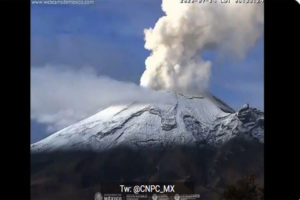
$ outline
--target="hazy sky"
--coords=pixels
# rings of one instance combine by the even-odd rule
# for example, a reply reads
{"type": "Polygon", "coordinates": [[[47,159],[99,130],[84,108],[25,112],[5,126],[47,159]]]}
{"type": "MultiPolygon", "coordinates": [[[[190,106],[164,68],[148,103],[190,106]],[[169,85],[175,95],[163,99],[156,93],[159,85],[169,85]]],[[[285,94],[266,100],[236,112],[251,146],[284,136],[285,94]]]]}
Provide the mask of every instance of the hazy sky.
{"type": "MultiPolygon", "coordinates": [[[[69,102],[70,106],[81,109],[83,104],[94,104],[94,99],[84,99],[79,103],[74,103],[71,98],[74,93],[66,94],[67,86],[72,86],[79,91],[89,90],[88,96],[91,92],[97,93],[96,97],[104,106],[108,98],[113,95],[109,92],[114,90],[114,86],[123,87],[126,94],[138,90],[136,85],[139,85],[140,78],[145,69],[145,60],[151,53],[144,48],[144,29],[155,26],[156,21],[164,14],[161,10],[161,0],[97,0],[94,5],[31,5],[31,53],[32,79],[32,90],[35,94],[31,95],[35,104],[32,113],[34,117],[31,121],[31,141],[34,142],[50,134],[61,126],[56,123],[57,119],[66,118],[66,114],[59,111],[69,102]],[[52,97],[58,93],[52,92],[59,87],[60,97],[52,97]],[[87,76],[89,81],[85,82],[87,76]],[[44,115],[49,113],[52,115],[44,115]]],[[[208,58],[213,61],[213,65],[209,90],[235,109],[239,108],[245,103],[263,109],[263,82],[264,74],[263,45],[264,41],[262,37],[247,54],[245,60],[235,60],[231,58],[220,58],[216,52],[204,52],[204,58],[208,58]]],[[[84,117],[84,113],[75,113],[69,109],[67,117],[74,114],[84,117]]],[[[123,100],[129,100],[125,96],[123,100]]]]}

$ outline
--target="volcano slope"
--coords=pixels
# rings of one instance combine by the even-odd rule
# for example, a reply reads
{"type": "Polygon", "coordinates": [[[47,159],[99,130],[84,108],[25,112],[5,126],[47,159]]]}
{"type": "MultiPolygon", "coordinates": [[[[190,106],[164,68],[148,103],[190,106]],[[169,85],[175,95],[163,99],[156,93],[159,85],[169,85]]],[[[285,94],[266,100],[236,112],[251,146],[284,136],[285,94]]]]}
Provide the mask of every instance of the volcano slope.
{"type": "Polygon", "coordinates": [[[192,183],[191,190],[201,194],[202,199],[221,199],[224,188],[247,176],[252,175],[256,176],[258,185],[263,188],[264,164],[264,113],[246,105],[236,112],[220,100],[213,96],[208,94],[201,96],[189,96],[181,94],[174,94],[168,103],[154,103],[144,104],[136,102],[129,104],[112,106],[97,113],[90,117],[63,129],[38,142],[31,145],[31,181],[32,199],[91,199],[103,184],[111,182],[171,182],[192,183]]]}

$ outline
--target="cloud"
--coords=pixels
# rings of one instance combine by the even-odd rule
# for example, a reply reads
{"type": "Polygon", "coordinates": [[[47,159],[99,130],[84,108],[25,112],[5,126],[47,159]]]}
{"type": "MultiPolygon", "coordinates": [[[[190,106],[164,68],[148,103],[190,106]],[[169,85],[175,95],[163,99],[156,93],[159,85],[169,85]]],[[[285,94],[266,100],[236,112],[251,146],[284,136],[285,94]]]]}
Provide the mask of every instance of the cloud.
{"type": "Polygon", "coordinates": [[[72,69],[76,68],[78,69],[83,66],[87,65],[93,68],[97,74],[106,75],[115,79],[130,81],[139,82],[139,78],[143,71],[142,65],[146,55],[139,52],[137,54],[137,47],[133,44],[121,43],[107,38],[103,38],[100,36],[90,36],[71,34],[58,34],[58,35],[47,37],[36,36],[31,39],[31,55],[32,65],[36,67],[42,67],[48,64],[52,64],[53,67],[60,65],[64,65],[72,69]]]}
{"type": "Polygon", "coordinates": [[[143,48],[143,29],[153,24],[161,16],[161,12],[159,2],[162,0],[155,0],[151,1],[145,0],[130,0],[131,3],[121,0],[114,0],[113,2],[108,0],[100,0],[102,1],[90,6],[68,6],[68,8],[60,7],[49,7],[33,6],[31,16],[31,64],[36,67],[52,64],[54,66],[60,64],[66,65],[72,68],[79,68],[83,65],[89,65],[93,67],[98,74],[106,75],[114,79],[139,83],[140,77],[144,70],[144,60],[148,56],[148,52],[143,48]],[[131,15],[134,11],[135,15],[131,15]]]}
{"type": "Polygon", "coordinates": [[[238,4],[234,3],[224,4],[211,4],[207,3],[203,4],[180,3],[180,1],[162,0],[162,9],[166,15],[160,18],[156,23],[154,28],[145,29],[145,48],[151,51],[151,55],[145,60],[146,69],[141,78],[140,85],[157,90],[164,89],[194,93],[198,93],[207,88],[209,83],[212,63],[208,60],[204,60],[202,56],[203,52],[208,50],[213,51],[220,51],[224,54],[243,59],[248,49],[254,46],[257,41],[263,33],[263,6],[254,4],[238,4]]]}
{"type": "MultiPolygon", "coordinates": [[[[78,28],[70,26],[63,27],[69,23],[62,23],[65,20],[55,20],[61,23],[51,22],[53,26],[46,29],[40,29],[41,24],[48,27],[52,18],[47,21],[42,20],[35,26],[34,33],[38,30],[53,30],[42,34],[32,35],[32,64],[34,65],[31,69],[31,118],[39,123],[47,125],[49,131],[55,131],[91,115],[112,104],[127,103],[134,101],[150,102],[161,101],[169,101],[166,92],[157,92],[150,90],[172,90],[195,93],[207,88],[210,78],[212,62],[203,58],[202,54],[206,51],[219,51],[226,55],[233,55],[242,59],[249,48],[253,46],[262,34],[263,14],[263,6],[241,5],[237,6],[231,5],[227,7],[219,5],[201,5],[175,4],[180,1],[163,0],[162,8],[166,15],[160,18],[154,27],[145,30],[145,48],[151,51],[151,55],[146,59],[146,69],[141,79],[141,87],[133,83],[118,81],[98,74],[104,74],[117,79],[136,81],[144,69],[140,68],[145,55],[143,51],[137,51],[139,35],[133,34],[142,29],[144,22],[137,24],[136,17],[132,17],[131,12],[121,6],[118,10],[125,10],[117,16],[111,14],[111,7],[116,6],[107,2],[106,6],[100,8],[105,13],[88,23],[90,28],[77,32],[78,28]],[[126,20],[117,21],[125,17],[126,20]],[[114,21],[113,26],[110,21],[114,21]],[[99,23],[103,24],[98,27],[99,23]]],[[[153,23],[152,12],[147,12],[148,14],[144,17],[148,24],[153,23]]],[[[65,12],[59,12],[60,19],[65,18],[65,12]]],[[[249,87],[249,91],[256,91],[249,87]]],[[[34,19],[40,19],[36,15],[34,19]]],[[[145,8],[149,5],[144,3],[145,8]]],[[[84,25],[86,20],[81,21],[84,25]]]]}
{"type": "Polygon", "coordinates": [[[44,67],[31,67],[31,119],[48,126],[48,131],[54,131],[60,129],[89,116],[110,105],[120,103],[129,103],[134,101],[145,102],[167,101],[168,99],[167,93],[163,92],[155,92],[132,83],[116,81],[108,77],[97,76],[91,68],[72,70],[65,66],[54,66],[48,65],[44,67]]]}

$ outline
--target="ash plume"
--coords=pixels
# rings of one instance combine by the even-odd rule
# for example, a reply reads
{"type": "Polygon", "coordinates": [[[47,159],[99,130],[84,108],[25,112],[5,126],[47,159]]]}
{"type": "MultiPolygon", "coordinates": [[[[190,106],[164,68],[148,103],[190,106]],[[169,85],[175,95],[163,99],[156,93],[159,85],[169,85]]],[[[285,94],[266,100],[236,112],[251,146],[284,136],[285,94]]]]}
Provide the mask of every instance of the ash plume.
{"type": "Polygon", "coordinates": [[[67,67],[61,65],[57,66],[49,65],[42,67],[31,67],[31,119],[43,124],[46,124],[49,132],[55,131],[70,125],[95,113],[109,106],[119,104],[126,104],[134,102],[149,103],[163,102],[167,103],[170,98],[168,93],[162,91],[158,92],[145,88],[143,88],[133,83],[117,81],[108,77],[98,76],[92,68],[77,70],[71,70],[67,67]]]}
{"type": "Polygon", "coordinates": [[[227,4],[215,3],[182,3],[178,0],[162,0],[162,10],[166,13],[156,23],[154,28],[145,29],[145,48],[151,51],[151,55],[145,60],[146,68],[140,80],[140,85],[157,90],[171,90],[189,93],[198,93],[206,89],[209,83],[212,63],[208,60],[205,60],[202,55],[206,50],[220,52],[226,55],[230,55],[237,58],[242,59],[249,48],[255,45],[257,41],[263,33],[263,25],[264,21],[263,10],[263,5],[257,4],[241,4],[231,3],[227,4]]]}

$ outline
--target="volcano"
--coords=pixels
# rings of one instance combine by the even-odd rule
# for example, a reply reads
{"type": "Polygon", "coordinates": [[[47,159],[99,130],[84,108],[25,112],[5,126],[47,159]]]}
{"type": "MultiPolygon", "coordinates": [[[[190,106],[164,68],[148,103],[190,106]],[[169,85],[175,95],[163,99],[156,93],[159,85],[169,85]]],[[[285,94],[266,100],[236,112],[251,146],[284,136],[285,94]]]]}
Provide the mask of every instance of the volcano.
{"type": "Polygon", "coordinates": [[[68,151],[77,150],[84,150],[100,152],[113,149],[120,147],[124,147],[132,149],[149,148],[171,148],[177,146],[219,146],[231,140],[232,138],[239,137],[264,143],[264,113],[256,108],[252,108],[246,104],[240,109],[236,111],[231,108],[219,99],[208,93],[201,95],[193,96],[177,93],[171,93],[168,103],[145,103],[135,102],[111,106],[81,121],[67,127],[53,134],[42,140],[31,145],[31,152],[38,152],[68,151]]]}
{"type": "Polygon", "coordinates": [[[111,182],[169,182],[192,183],[189,189],[194,193],[201,194],[201,198],[211,200],[224,199],[222,195],[227,187],[230,187],[246,177],[254,175],[257,179],[257,187],[263,187],[264,179],[264,113],[246,104],[236,111],[212,95],[207,93],[202,95],[194,96],[176,93],[170,93],[168,101],[147,103],[135,102],[111,106],[85,119],[67,127],[38,142],[31,145],[32,156],[31,161],[31,177],[32,199],[51,199],[55,200],[66,199],[92,199],[94,194],[104,185],[111,182]]]}

